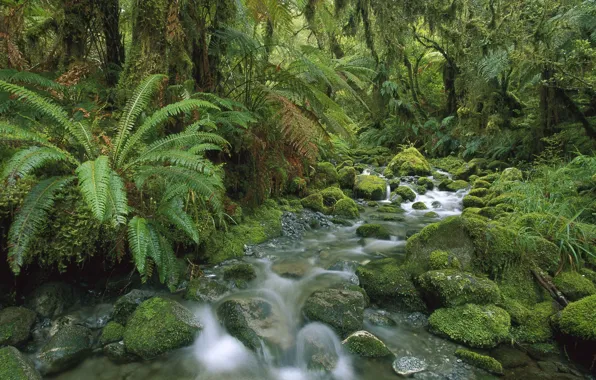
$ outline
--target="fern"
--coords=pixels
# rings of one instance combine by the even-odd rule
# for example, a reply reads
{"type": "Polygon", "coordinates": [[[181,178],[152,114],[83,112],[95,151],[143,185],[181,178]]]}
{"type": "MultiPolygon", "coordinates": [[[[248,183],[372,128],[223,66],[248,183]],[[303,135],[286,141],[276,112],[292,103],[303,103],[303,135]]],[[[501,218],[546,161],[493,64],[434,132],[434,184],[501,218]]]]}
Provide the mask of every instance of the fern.
{"type": "Polygon", "coordinates": [[[75,177],[53,177],[42,181],[33,188],[26,197],[21,208],[15,217],[11,225],[8,235],[8,241],[9,245],[8,258],[12,270],[15,274],[19,274],[29,248],[40,230],[47,222],[47,216],[54,203],[57,192],[72,182],[75,177]]]}
{"type": "Polygon", "coordinates": [[[104,219],[105,222],[113,221],[113,225],[116,226],[126,224],[126,219],[128,212],[127,196],[124,184],[121,177],[112,171],[110,174],[110,179],[109,190],[107,196],[107,208],[104,219]]]}
{"type": "Polygon", "coordinates": [[[6,179],[12,181],[25,176],[42,167],[53,164],[69,161],[68,154],[55,148],[34,146],[26,149],[21,150],[12,156],[5,166],[1,176],[2,179],[6,179]]]}
{"type": "Polygon", "coordinates": [[[76,171],[79,181],[79,186],[84,199],[92,211],[96,219],[100,221],[104,221],[108,199],[108,195],[110,191],[111,170],[109,164],[109,160],[107,156],[101,156],[93,161],[88,161],[79,166],[76,171]]]}
{"type": "Polygon", "coordinates": [[[145,274],[145,267],[148,254],[148,248],[151,243],[151,234],[148,225],[147,220],[141,217],[135,216],[128,222],[128,240],[131,253],[137,269],[141,274],[145,274]]]}
{"type": "Polygon", "coordinates": [[[170,223],[183,232],[193,241],[197,244],[199,243],[199,233],[196,225],[190,216],[184,209],[184,202],[179,198],[175,198],[161,204],[157,212],[161,215],[170,223]]]}

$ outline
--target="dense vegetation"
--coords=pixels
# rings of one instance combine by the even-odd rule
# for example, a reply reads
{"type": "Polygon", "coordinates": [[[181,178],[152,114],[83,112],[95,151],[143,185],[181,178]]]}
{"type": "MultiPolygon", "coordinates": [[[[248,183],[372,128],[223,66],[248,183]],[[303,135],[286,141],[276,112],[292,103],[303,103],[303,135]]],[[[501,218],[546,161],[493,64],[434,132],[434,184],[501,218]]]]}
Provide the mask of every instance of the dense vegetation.
{"type": "MultiPolygon", "coordinates": [[[[465,209],[461,222],[481,262],[452,265],[450,253],[424,253],[424,259],[444,263],[435,267],[408,267],[408,276],[438,270],[468,270],[499,283],[501,293],[486,308],[501,306],[511,315],[522,308],[528,315],[542,305],[521,295],[519,286],[537,281],[552,292],[582,286],[573,281],[596,280],[596,4],[593,0],[448,0],[410,1],[362,0],[145,0],[1,0],[0,5],[0,260],[11,287],[26,273],[76,273],[89,264],[107,272],[136,270],[144,281],[159,281],[174,291],[183,279],[195,277],[202,266],[242,256],[246,245],[261,243],[280,233],[282,212],[309,208],[338,218],[337,222],[358,217],[359,209],[352,197],[374,201],[385,199],[385,178],[357,176],[369,167],[383,172],[394,195],[406,203],[435,185],[427,176],[441,179],[435,168],[453,173],[456,181],[444,180],[438,187],[444,191],[472,188],[463,201],[465,209]],[[413,190],[400,184],[399,177],[418,176],[413,190]],[[512,281],[511,266],[527,271],[512,281]],[[556,263],[539,261],[555,251],[556,263]],[[583,279],[564,281],[569,272],[583,279]]],[[[380,225],[365,225],[357,231],[362,237],[390,238],[380,225]]],[[[512,340],[533,342],[523,323],[512,340]]],[[[446,302],[445,319],[460,308],[481,308],[446,302]]],[[[446,221],[422,232],[430,235],[452,222],[446,221]]],[[[434,313],[430,323],[442,324],[442,314],[434,313]]],[[[563,315],[569,330],[575,329],[573,318],[563,315]]],[[[402,267],[387,269],[391,275],[402,276],[402,267]]],[[[422,287],[439,280],[421,277],[422,287]]],[[[386,215],[400,208],[384,205],[386,215]]],[[[9,292],[8,303],[15,303],[16,292],[9,292]]],[[[371,285],[370,296],[384,293],[371,285]]],[[[408,248],[420,242],[411,238],[408,248]]]]}

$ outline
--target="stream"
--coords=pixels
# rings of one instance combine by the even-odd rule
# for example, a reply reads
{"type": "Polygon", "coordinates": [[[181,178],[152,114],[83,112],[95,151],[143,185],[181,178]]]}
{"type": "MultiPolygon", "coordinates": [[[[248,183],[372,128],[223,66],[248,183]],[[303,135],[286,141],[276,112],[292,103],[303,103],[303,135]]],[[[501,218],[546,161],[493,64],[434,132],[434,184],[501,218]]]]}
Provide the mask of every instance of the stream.
{"type": "MultiPolygon", "coordinates": [[[[116,365],[103,356],[92,356],[75,368],[52,378],[62,380],[87,379],[91,380],[108,379],[147,380],[154,379],[248,379],[295,380],[319,379],[356,380],[377,380],[398,378],[391,366],[394,358],[370,360],[353,356],[345,351],[338,336],[330,327],[318,322],[310,323],[302,317],[302,307],[305,301],[314,291],[331,287],[341,283],[359,284],[355,271],[358,265],[386,257],[403,257],[407,238],[438,218],[429,218],[424,215],[433,210],[442,218],[461,213],[461,201],[466,192],[453,193],[433,190],[417,197],[416,202],[421,201],[428,205],[429,210],[413,210],[411,201],[401,206],[405,211],[399,221],[376,220],[377,208],[367,205],[358,222],[352,226],[330,225],[304,231],[301,238],[285,236],[252,248],[250,255],[241,260],[253,264],[257,270],[257,278],[249,283],[245,289],[237,289],[212,304],[199,304],[177,299],[195,312],[204,327],[194,345],[173,352],[155,361],[116,365]],[[268,301],[275,310],[278,320],[268,331],[281,349],[273,350],[264,345],[255,352],[247,348],[238,340],[227,333],[218,321],[215,312],[218,304],[231,299],[256,298],[268,301]],[[361,239],[355,234],[356,228],[365,222],[381,223],[391,231],[391,240],[361,239]],[[315,340],[317,348],[333,359],[334,367],[331,371],[325,372],[308,367],[315,340]]],[[[478,372],[457,360],[453,354],[458,345],[434,336],[426,331],[426,317],[419,313],[396,313],[370,308],[365,311],[364,329],[379,337],[397,357],[410,356],[425,360],[428,369],[415,377],[425,379],[462,379],[489,378],[486,373],[478,372]],[[375,322],[379,316],[393,323],[381,325],[375,322]]],[[[227,263],[204,271],[207,277],[220,278],[227,263]]]]}

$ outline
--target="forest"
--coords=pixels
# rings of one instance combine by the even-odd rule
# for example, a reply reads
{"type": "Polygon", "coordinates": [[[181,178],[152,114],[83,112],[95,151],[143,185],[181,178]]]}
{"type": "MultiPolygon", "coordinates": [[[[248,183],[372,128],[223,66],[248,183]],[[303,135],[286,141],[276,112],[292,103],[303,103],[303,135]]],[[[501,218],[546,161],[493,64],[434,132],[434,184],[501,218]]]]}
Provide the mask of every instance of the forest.
{"type": "Polygon", "coordinates": [[[0,379],[166,379],[377,380],[411,376],[422,379],[592,379],[596,371],[596,0],[0,0],[0,379]]]}

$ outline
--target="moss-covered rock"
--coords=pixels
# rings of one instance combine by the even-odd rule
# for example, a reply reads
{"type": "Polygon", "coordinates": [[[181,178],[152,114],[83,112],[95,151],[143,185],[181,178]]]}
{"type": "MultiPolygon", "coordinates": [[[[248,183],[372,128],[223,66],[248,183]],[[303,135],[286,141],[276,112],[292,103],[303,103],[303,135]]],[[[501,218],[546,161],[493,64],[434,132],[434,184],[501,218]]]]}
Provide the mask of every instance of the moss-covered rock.
{"type": "Polygon", "coordinates": [[[27,308],[36,312],[43,318],[53,318],[63,313],[76,302],[77,296],[74,287],[65,283],[57,282],[49,282],[37,287],[26,299],[25,305],[27,308]]]}
{"type": "Polygon", "coordinates": [[[155,293],[151,291],[146,291],[135,289],[131,291],[117,300],[114,306],[114,310],[112,316],[113,321],[118,323],[125,326],[129,318],[136,309],[142,302],[155,296],[155,293]]]}
{"type": "Polygon", "coordinates": [[[501,295],[498,286],[492,281],[488,279],[477,277],[471,274],[452,269],[430,271],[425,273],[418,278],[418,282],[428,302],[432,308],[458,306],[470,303],[481,305],[497,303],[500,299],[501,295]]]}
{"type": "Polygon", "coordinates": [[[389,240],[391,236],[389,232],[386,227],[380,224],[364,224],[356,229],[356,234],[363,238],[373,238],[385,240],[389,240]]]}
{"type": "Polygon", "coordinates": [[[227,286],[216,280],[204,277],[200,277],[192,280],[188,284],[184,298],[188,300],[201,302],[204,303],[213,303],[230,291],[227,286]]]}
{"type": "Polygon", "coordinates": [[[396,189],[395,189],[394,193],[399,196],[405,201],[410,201],[410,202],[415,200],[417,196],[415,192],[410,188],[406,186],[400,186],[396,189]]]}
{"type": "Polygon", "coordinates": [[[431,252],[429,259],[429,269],[434,270],[452,269],[461,270],[461,264],[458,259],[454,256],[445,251],[439,250],[431,252]]]}
{"type": "Polygon", "coordinates": [[[319,321],[327,324],[333,328],[339,335],[344,337],[362,328],[364,315],[365,299],[362,293],[357,291],[342,289],[326,289],[312,294],[306,301],[303,310],[305,317],[312,321],[319,321]]]}
{"type": "Polygon", "coordinates": [[[560,317],[558,320],[558,326],[562,332],[572,337],[585,341],[596,342],[596,295],[592,295],[575,302],[570,303],[562,312],[560,317]]]}
{"type": "Polygon", "coordinates": [[[584,297],[596,294],[596,286],[588,279],[579,273],[574,271],[562,272],[554,278],[554,283],[561,292],[571,301],[577,301],[584,297]]]}
{"type": "Polygon", "coordinates": [[[193,344],[196,334],[200,331],[201,326],[192,313],[177,302],[159,297],[155,297],[141,303],[134,312],[127,323],[124,335],[124,343],[127,351],[146,359],[154,358],[168,351],[193,344]]]}
{"type": "Polygon", "coordinates": [[[357,204],[350,198],[345,197],[336,203],[333,210],[333,214],[342,217],[352,219],[357,219],[360,215],[357,204]]]}
{"type": "Polygon", "coordinates": [[[379,177],[372,175],[359,175],[356,180],[355,189],[356,196],[364,199],[377,201],[382,200],[386,198],[386,188],[387,186],[385,180],[379,177]]]}
{"type": "Polygon", "coordinates": [[[391,179],[388,181],[389,185],[391,191],[393,191],[398,188],[401,184],[401,180],[398,178],[393,178],[395,179],[391,179]]]}
{"type": "Polygon", "coordinates": [[[338,174],[338,178],[339,184],[342,189],[353,189],[355,184],[356,178],[358,174],[357,170],[353,167],[349,166],[350,167],[345,167],[339,170],[338,174]]]}
{"type": "Polygon", "coordinates": [[[38,371],[36,370],[34,365],[27,357],[22,354],[14,347],[9,346],[7,347],[0,348],[0,378],[6,380],[41,380],[42,378],[38,371]]]}
{"type": "Polygon", "coordinates": [[[388,179],[393,179],[395,177],[395,173],[394,172],[391,168],[387,167],[386,167],[383,172],[383,176],[388,179]]]}
{"type": "Polygon", "coordinates": [[[250,281],[254,280],[257,276],[256,271],[253,265],[246,263],[241,263],[224,267],[223,274],[224,280],[231,281],[250,281]]]}
{"type": "Polygon", "coordinates": [[[486,202],[481,198],[476,196],[468,195],[463,198],[463,204],[464,208],[476,207],[477,208],[482,208],[486,206],[486,202]]]}
{"type": "Polygon", "coordinates": [[[426,307],[418,291],[412,282],[412,277],[407,268],[400,266],[396,260],[388,258],[374,261],[364,266],[360,266],[356,271],[361,287],[365,290],[371,301],[387,309],[409,311],[426,311],[426,307]]]}
{"type": "Polygon", "coordinates": [[[336,187],[328,187],[320,192],[323,198],[323,203],[326,207],[330,207],[334,206],[337,202],[345,198],[345,196],[343,192],[340,188],[336,187]]]}
{"type": "Polygon", "coordinates": [[[503,374],[503,367],[501,363],[495,359],[489,356],[482,355],[475,352],[463,349],[459,349],[455,351],[455,356],[467,363],[478,368],[482,369],[494,374],[501,375],[503,374]]]}
{"type": "Polygon", "coordinates": [[[334,165],[328,162],[322,162],[317,164],[315,174],[312,182],[312,186],[319,189],[327,187],[338,183],[338,173],[334,165]]]}
{"type": "Polygon", "coordinates": [[[419,179],[418,177],[417,183],[418,185],[426,187],[426,189],[431,190],[433,190],[435,186],[433,181],[430,178],[426,177],[420,177],[419,179]]]}
{"type": "Polygon", "coordinates": [[[512,327],[512,335],[515,340],[520,343],[534,343],[547,342],[553,338],[553,333],[550,324],[550,320],[551,316],[557,313],[557,309],[551,300],[537,304],[530,309],[529,308],[527,315],[522,316],[523,320],[518,316],[515,317],[519,325],[512,327]]]}
{"type": "Polygon", "coordinates": [[[514,168],[506,168],[502,173],[500,179],[502,181],[522,181],[523,179],[523,174],[520,169],[514,168]]]}
{"type": "Polygon", "coordinates": [[[310,195],[306,197],[301,200],[301,205],[305,208],[311,209],[311,210],[323,213],[327,213],[327,209],[324,204],[322,193],[318,192],[310,195]]]}
{"type": "Polygon", "coordinates": [[[367,331],[357,331],[346,338],[342,343],[350,353],[363,357],[370,358],[375,358],[384,357],[392,355],[391,351],[387,347],[379,338],[367,331]]]}
{"type": "Polygon", "coordinates": [[[421,153],[415,147],[410,147],[397,154],[391,161],[387,167],[394,173],[398,173],[402,176],[413,175],[422,176],[431,175],[431,166],[421,153]]]}
{"type": "Polygon", "coordinates": [[[406,211],[405,210],[398,206],[390,205],[385,205],[378,208],[377,212],[381,213],[396,214],[402,214],[406,211]]]}
{"type": "Polygon", "coordinates": [[[424,214],[424,217],[430,219],[437,219],[441,216],[439,214],[433,211],[431,211],[424,214]]]}
{"type": "Polygon", "coordinates": [[[91,352],[92,335],[90,330],[82,326],[74,325],[69,325],[61,328],[41,349],[38,355],[41,371],[44,375],[57,373],[73,367],[85,359],[91,352]]]}
{"type": "Polygon", "coordinates": [[[447,179],[442,181],[439,185],[439,190],[444,191],[457,192],[457,191],[466,189],[469,187],[469,183],[463,180],[457,180],[455,181],[447,179]]]}
{"type": "Polygon", "coordinates": [[[117,342],[123,339],[124,331],[124,326],[114,321],[111,321],[103,328],[101,336],[99,341],[101,345],[105,345],[110,343],[117,342]]]}
{"type": "Polygon", "coordinates": [[[28,309],[21,307],[8,307],[0,311],[0,346],[8,345],[13,346],[19,346],[25,343],[29,339],[31,329],[36,319],[36,313],[28,309]]]}
{"type": "Polygon", "coordinates": [[[488,195],[490,192],[488,189],[484,188],[474,188],[467,194],[470,196],[472,196],[482,198],[488,195]]]}
{"type": "Polygon", "coordinates": [[[431,332],[450,339],[456,342],[479,348],[490,348],[495,346],[509,338],[510,320],[509,314],[504,310],[493,305],[485,305],[483,306],[471,304],[449,308],[439,309],[433,312],[429,319],[430,330],[431,332]]]}
{"type": "Polygon", "coordinates": [[[475,189],[488,189],[491,187],[491,183],[487,181],[480,179],[474,180],[472,188],[475,189]]]}
{"type": "Polygon", "coordinates": [[[417,210],[427,210],[428,208],[428,206],[423,202],[414,202],[416,203],[412,204],[412,209],[417,210]]]}
{"type": "Polygon", "coordinates": [[[469,180],[470,176],[477,174],[479,170],[478,166],[473,162],[469,162],[471,163],[466,163],[458,168],[453,174],[454,174],[454,178],[462,180],[469,180]]]}

